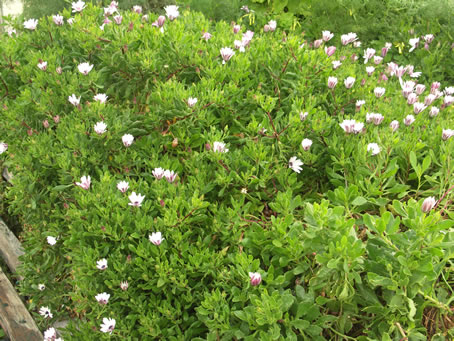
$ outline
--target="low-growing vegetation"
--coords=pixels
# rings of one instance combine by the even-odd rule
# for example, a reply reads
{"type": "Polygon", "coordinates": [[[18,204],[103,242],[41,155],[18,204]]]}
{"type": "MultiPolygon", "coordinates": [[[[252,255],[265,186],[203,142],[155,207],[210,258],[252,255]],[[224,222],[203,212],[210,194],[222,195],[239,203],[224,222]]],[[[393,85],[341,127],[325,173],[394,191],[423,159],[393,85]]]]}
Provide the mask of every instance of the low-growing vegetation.
{"type": "MultiPolygon", "coordinates": [[[[25,250],[19,288],[48,340],[56,339],[52,322],[69,319],[70,323],[61,336],[66,340],[187,340],[450,340],[454,335],[452,328],[454,225],[453,201],[454,135],[454,88],[432,77],[439,66],[435,62],[408,66],[395,59],[395,45],[380,42],[375,45],[360,44],[357,33],[320,31],[313,40],[285,29],[271,17],[250,22],[247,15],[235,23],[210,21],[201,14],[171,6],[157,14],[144,13],[140,7],[120,11],[114,1],[106,9],[79,1],[59,15],[14,24],[0,40],[1,111],[0,140],[0,165],[13,173],[12,186],[4,186],[9,215],[19,218],[23,229],[21,236],[25,250]]],[[[445,42],[434,48],[437,37],[425,32],[401,52],[427,58],[434,49],[441,52],[445,42]]]]}

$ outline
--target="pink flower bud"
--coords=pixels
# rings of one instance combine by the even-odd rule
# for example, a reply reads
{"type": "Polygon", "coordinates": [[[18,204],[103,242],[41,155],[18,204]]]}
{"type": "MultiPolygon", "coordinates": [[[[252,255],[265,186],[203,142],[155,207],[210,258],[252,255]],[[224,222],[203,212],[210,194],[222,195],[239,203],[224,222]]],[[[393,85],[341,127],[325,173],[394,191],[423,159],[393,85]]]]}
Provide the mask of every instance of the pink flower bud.
{"type": "Polygon", "coordinates": [[[330,47],[325,47],[325,52],[329,58],[331,56],[335,53],[336,50],[336,47],[334,46],[328,46],[330,47]]]}
{"type": "Polygon", "coordinates": [[[56,70],[57,74],[61,75],[62,73],[62,68],[61,67],[57,67],[56,70]]]}
{"type": "Polygon", "coordinates": [[[162,15],[158,17],[157,22],[158,26],[161,27],[164,25],[166,19],[164,15],[163,17],[162,15]]]}
{"type": "Polygon", "coordinates": [[[269,25],[267,24],[265,25],[264,26],[264,32],[269,32],[271,29],[269,25]]]}
{"type": "Polygon", "coordinates": [[[249,272],[250,282],[250,283],[252,286],[256,286],[260,284],[262,280],[261,275],[260,273],[256,272],[249,272]]]}
{"type": "Polygon", "coordinates": [[[241,26],[239,25],[234,25],[233,27],[233,31],[235,34],[239,32],[241,28],[241,26]]]}
{"type": "Polygon", "coordinates": [[[314,43],[314,48],[319,48],[321,45],[323,41],[322,39],[317,39],[319,40],[315,40],[314,43]]]}
{"type": "Polygon", "coordinates": [[[421,208],[422,210],[422,212],[427,213],[431,210],[432,210],[436,203],[436,201],[434,197],[429,197],[424,200],[424,201],[421,208]]]}
{"type": "Polygon", "coordinates": [[[59,115],[57,115],[53,117],[54,122],[57,124],[60,122],[60,118],[59,115]]]}
{"type": "Polygon", "coordinates": [[[47,128],[45,129],[49,128],[49,123],[47,119],[42,122],[44,127],[45,128],[47,128]]]}
{"type": "Polygon", "coordinates": [[[399,127],[399,122],[396,120],[395,120],[390,123],[390,127],[394,133],[399,127]]]}

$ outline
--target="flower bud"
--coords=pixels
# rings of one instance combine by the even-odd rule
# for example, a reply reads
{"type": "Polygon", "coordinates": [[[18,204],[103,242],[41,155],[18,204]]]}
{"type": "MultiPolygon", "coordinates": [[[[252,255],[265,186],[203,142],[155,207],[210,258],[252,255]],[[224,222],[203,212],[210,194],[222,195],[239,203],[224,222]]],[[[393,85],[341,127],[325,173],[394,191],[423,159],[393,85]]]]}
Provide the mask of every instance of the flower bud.
{"type": "Polygon", "coordinates": [[[61,75],[62,73],[62,68],[61,67],[57,67],[56,70],[57,74],[61,75]]]}
{"type": "Polygon", "coordinates": [[[44,128],[47,128],[45,129],[49,128],[49,123],[47,119],[42,122],[44,128]]]}
{"type": "Polygon", "coordinates": [[[53,117],[54,122],[57,124],[60,122],[60,118],[59,115],[57,115],[53,117]]]}
{"type": "Polygon", "coordinates": [[[175,148],[178,146],[178,138],[174,138],[172,142],[172,147],[175,148]]]}
{"type": "Polygon", "coordinates": [[[424,200],[424,201],[421,208],[422,210],[422,212],[427,213],[431,210],[432,210],[436,203],[436,201],[434,197],[429,197],[424,200]]]}
{"type": "Polygon", "coordinates": [[[256,272],[249,272],[250,282],[252,286],[256,286],[260,284],[262,280],[261,275],[260,273],[256,272]]]}

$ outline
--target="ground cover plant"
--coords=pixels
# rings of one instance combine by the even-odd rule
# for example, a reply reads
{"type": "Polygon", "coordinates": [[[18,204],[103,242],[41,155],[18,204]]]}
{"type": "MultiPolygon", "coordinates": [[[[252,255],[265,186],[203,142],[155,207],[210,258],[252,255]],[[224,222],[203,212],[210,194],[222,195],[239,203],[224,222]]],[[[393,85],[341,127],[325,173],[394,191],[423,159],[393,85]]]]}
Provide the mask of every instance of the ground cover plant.
{"type": "Polygon", "coordinates": [[[1,39],[1,89],[0,162],[14,174],[13,186],[5,188],[9,214],[19,218],[23,226],[22,239],[26,252],[19,287],[49,341],[57,338],[51,326],[57,319],[72,319],[62,336],[66,340],[124,339],[207,340],[401,340],[449,340],[452,336],[454,222],[452,213],[454,152],[453,88],[420,74],[431,71],[395,63],[389,43],[376,50],[359,45],[356,33],[320,32],[316,41],[307,41],[300,35],[283,30],[272,18],[263,23],[209,21],[201,14],[167,6],[159,14],[143,13],[140,7],[119,11],[115,2],[104,8],[78,1],[60,15],[17,23],[1,39]]]}

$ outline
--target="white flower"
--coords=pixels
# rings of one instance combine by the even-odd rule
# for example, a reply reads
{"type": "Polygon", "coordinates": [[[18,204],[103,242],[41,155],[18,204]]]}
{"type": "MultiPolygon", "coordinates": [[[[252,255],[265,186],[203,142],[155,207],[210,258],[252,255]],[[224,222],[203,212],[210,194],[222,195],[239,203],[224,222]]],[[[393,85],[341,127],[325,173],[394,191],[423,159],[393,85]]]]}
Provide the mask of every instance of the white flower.
{"type": "Polygon", "coordinates": [[[43,61],[43,62],[37,64],[38,68],[44,71],[47,69],[47,62],[43,61]]]}
{"type": "Polygon", "coordinates": [[[229,149],[227,149],[225,144],[222,142],[215,141],[213,144],[213,150],[214,152],[225,153],[229,151],[229,149]]]}
{"type": "Polygon", "coordinates": [[[445,95],[453,95],[454,93],[454,87],[445,87],[444,91],[445,95]]]}
{"type": "Polygon", "coordinates": [[[12,38],[13,34],[17,35],[17,31],[13,28],[9,27],[7,29],[7,33],[10,38],[11,36],[12,38]]]}
{"type": "Polygon", "coordinates": [[[301,122],[304,122],[308,116],[308,112],[300,112],[299,115],[301,122]]]}
{"type": "Polygon", "coordinates": [[[338,79],[335,77],[331,77],[331,75],[328,79],[328,86],[331,90],[332,89],[337,85],[338,79]]]}
{"type": "Polygon", "coordinates": [[[67,21],[69,25],[73,25],[75,19],[74,18],[70,18],[68,19],[67,20],[67,21]]]}
{"type": "Polygon", "coordinates": [[[0,142],[0,155],[4,153],[8,148],[8,145],[6,143],[2,142],[0,142]]]}
{"type": "Polygon", "coordinates": [[[130,201],[130,203],[128,203],[128,205],[136,207],[141,207],[143,201],[145,197],[145,195],[142,196],[139,192],[139,194],[136,194],[135,192],[131,192],[133,193],[128,197],[130,201]]]}
{"type": "Polygon", "coordinates": [[[134,5],[132,10],[138,14],[141,14],[143,9],[142,10],[142,6],[136,5],[134,5]]]}
{"type": "Polygon", "coordinates": [[[367,66],[369,67],[366,67],[366,71],[369,76],[371,76],[374,71],[375,71],[375,67],[371,66],[367,66]]]}
{"type": "Polygon", "coordinates": [[[383,121],[384,117],[384,116],[378,113],[367,113],[366,116],[366,121],[367,123],[371,123],[371,122],[375,124],[376,125],[378,125],[383,121]]]}
{"type": "Polygon", "coordinates": [[[386,90],[387,89],[380,87],[378,87],[374,89],[374,93],[377,98],[379,98],[383,96],[386,90]]]}
{"type": "Polygon", "coordinates": [[[224,64],[231,59],[231,58],[235,53],[231,48],[225,47],[223,48],[221,48],[220,51],[221,56],[223,59],[223,64],[224,64]]]}
{"type": "Polygon", "coordinates": [[[414,110],[414,112],[416,115],[420,113],[427,108],[423,103],[417,102],[413,104],[414,110]]]}
{"type": "Polygon", "coordinates": [[[426,88],[424,84],[417,84],[415,90],[415,91],[417,95],[421,95],[425,90],[426,88]]]}
{"type": "Polygon", "coordinates": [[[365,101],[363,100],[357,100],[356,103],[356,108],[358,109],[362,108],[360,107],[365,104],[365,101]]]}
{"type": "Polygon", "coordinates": [[[120,288],[124,291],[126,291],[128,289],[129,285],[128,281],[122,281],[120,284],[120,288]]]}
{"type": "Polygon", "coordinates": [[[113,17],[114,20],[117,25],[119,25],[122,23],[123,17],[121,15],[117,15],[113,17]]]}
{"type": "Polygon", "coordinates": [[[35,30],[37,26],[38,22],[38,20],[36,19],[29,19],[23,23],[24,28],[31,30],[35,30]]]}
{"type": "Polygon", "coordinates": [[[410,52],[412,52],[419,44],[420,39],[418,38],[413,38],[409,40],[409,43],[411,47],[409,51],[410,52]]]}
{"type": "Polygon", "coordinates": [[[129,188],[129,183],[125,181],[120,181],[117,185],[117,189],[123,193],[125,193],[129,188]]]}
{"type": "Polygon", "coordinates": [[[159,167],[160,168],[156,168],[152,171],[152,175],[158,180],[160,180],[164,175],[165,170],[163,168],[159,167]]]}
{"type": "Polygon", "coordinates": [[[48,244],[52,246],[56,244],[57,243],[57,239],[56,238],[52,236],[48,236],[47,239],[48,244]]]}
{"type": "Polygon", "coordinates": [[[72,12],[74,13],[77,12],[81,12],[85,7],[85,2],[81,1],[76,1],[78,2],[73,2],[72,5],[72,10],[73,8],[72,12]]]}
{"type": "Polygon", "coordinates": [[[434,35],[432,34],[428,34],[423,37],[423,38],[425,41],[426,42],[429,44],[433,41],[434,37],[434,35]]]}
{"type": "Polygon", "coordinates": [[[448,106],[452,104],[453,102],[454,104],[454,96],[446,95],[444,98],[444,102],[443,102],[445,106],[448,106]]]}
{"type": "Polygon", "coordinates": [[[174,5],[171,5],[164,7],[165,12],[166,10],[166,16],[172,21],[178,17],[180,13],[179,13],[178,9],[179,7],[174,5]]]}
{"type": "Polygon", "coordinates": [[[344,120],[340,125],[341,127],[347,134],[354,133],[356,134],[362,131],[364,127],[364,124],[360,122],[356,122],[355,120],[344,120]]]}
{"type": "Polygon", "coordinates": [[[98,134],[100,135],[106,132],[107,125],[104,122],[100,121],[102,122],[97,122],[94,127],[94,131],[98,134]]]}
{"type": "Polygon", "coordinates": [[[101,304],[107,304],[110,297],[110,294],[107,294],[106,291],[95,296],[96,300],[101,304]]]}
{"type": "Polygon", "coordinates": [[[431,109],[429,113],[429,116],[432,117],[432,118],[437,116],[439,112],[439,108],[435,107],[431,107],[431,109]]]}
{"type": "Polygon", "coordinates": [[[195,98],[189,97],[187,101],[187,103],[189,107],[193,107],[197,102],[198,101],[197,98],[195,98]]]}
{"type": "Polygon", "coordinates": [[[53,18],[53,22],[58,26],[62,26],[64,23],[64,17],[58,14],[57,15],[53,15],[52,18],[53,18]]]}
{"type": "Polygon", "coordinates": [[[103,322],[101,325],[101,329],[100,327],[101,332],[108,333],[112,333],[114,329],[116,324],[116,320],[112,318],[103,318],[103,322]]]}
{"type": "Polygon", "coordinates": [[[40,308],[39,313],[42,316],[46,318],[50,318],[49,319],[53,317],[53,315],[48,307],[44,307],[44,306],[40,308]]]}
{"type": "Polygon", "coordinates": [[[176,174],[173,170],[165,170],[163,175],[169,183],[173,183],[175,180],[177,176],[177,172],[176,174]]]}
{"type": "Polygon", "coordinates": [[[309,150],[313,142],[312,141],[312,140],[306,138],[304,139],[303,139],[301,144],[304,150],[307,151],[309,150]]]}
{"type": "Polygon", "coordinates": [[[72,95],[68,97],[69,102],[75,106],[78,106],[80,104],[80,100],[81,98],[79,95],[78,99],[75,94],[72,94],[72,95]]]}
{"type": "Polygon", "coordinates": [[[273,31],[271,32],[275,31],[275,30],[277,26],[277,24],[275,20],[270,20],[268,23],[268,24],[270,31],[273,31]]]}
{"type": "Polygon", "coordinates": [[[341,66],[342,64],[340,61],[336,60],[337,61],[332,61],[333,68],[334,70],[341,66]]]}
{"type": "Polygon", "coordinates": [[[56,336],[57,336],[55,328],[52,327],[48,329],[44,332],[44,341],[46,341],[55,340],[56,336]]]}
{"type": "Polygon", "coordinates": [[[368,48],[364,51],[364,55],[363,57],[365,60],[365,62],[363,63],[368,64],[366,63],[370,60],[369,59],[373,58],[376,52],[376,50],[372,48],[368,48]]]}
{"type": "Polygon", "coordinates": [[[126,134],[122,136],[122,141],[125,147],[127,147],[131,146],[134,140],[134,137],[130,134],[126,134]]]}
{"type": "Polygon", "coordinates": [[[329,31],[322,31],[322,37],[323,41],[327,42],[328,41],[332,39],[334,35],[334,34],[329,31]]]}
{"type": "Polygon", "coordinates": [[[107,100],[108,96],[105,94],[98,94],[93,97],[93,98],[95,101],[99,101],[101,103],[105,103],[107,100]]]}
{"type": "Polygon", "coordinates": [[[353,77],[347,77],[344,81],[345,86],[348,90],[349,89],[353,86],[355,82],[355,78],[353,77]]]}
{"type": "MultiPolygon", "coordinates": [[[[353,42],[353,47],[357,48],[361,47],[361,41],[357,41],[353,42]]],[[[356,58],[355,61],[357,58],[356,56],[356,58]]]]}
{"type": "Polygon", "coordinates": [[[81,182],[76,182],[76,185],[86,190],[88,190],[90,186],[91,182],[91,177],[89,176],[82,176],[81,178],[81,182]]]}
{"type": "Polygon", "coordinates": [[[372,155],[377,155],[381,150],[381,149],[378,145],[377,143],[369,143],[367,147],[367,151],[372,153],[372,155]]]}
{"type": "Polygon", "coordinates": [[[383,58],[379,56],[374,56],[374,64],[379,65],[383,60],[383,58]]]}
{"type": "Polygon", "coordinates": [[[92,69],[93,67],[94,66],[86,62],[83,63],[79,64],[78,67],[79,72],[80,72],[85,75],[89,75],[88,74],[92,69]]]}
{"type": "Polygon", "coordinates": [[[289,163],[289,168],[290,168],[294,171],[298,173],[300,173],[302,169],[303,162],[300,160],[295,156],[294,156],[290,158],[289,163]]]}
{"type": "Polygon", "coordinates": [[[346,45],[355,41],[358,40],[357,34],[352,32],[349,33],[341,36],[341,43],[344,45],[346,45]]]}
{"type": "Polygon", "coordinates": [[[442,139],[445,140],[446,140],[452,137],[453,135],[454,137],[454,130],[450,129],[443,129],[442,134],[442,139]]]}
{"type": "Polygon", "coordinates": [[[103,270],[107,269],[108,265],[108,263],[107,259],[104,258],[102,259],[98,261],[97,260],[97,265],[96,267],[101,270],[103,270]]]}
{"type": "Polygon", "coordinates": [[[38,284],[38,288],[40,291],[44,291],[45,289],[45,285],[43,284],[38,284]]]}
{"type": "Polygon", "coordinates": [[[207,42],[210,38],[211,40],[212,35],[208,32],[204,32],[202,36],[202,39],[205,39],[207,42]]]}
{"type": "Polygon", "coordinates": [[[153,232],[149,237],[150,242],[151,242],[155,245],[159,246],[164,239],[162,236],[161,232],[153,232]]]}

